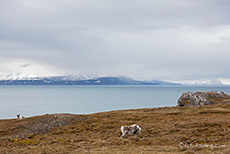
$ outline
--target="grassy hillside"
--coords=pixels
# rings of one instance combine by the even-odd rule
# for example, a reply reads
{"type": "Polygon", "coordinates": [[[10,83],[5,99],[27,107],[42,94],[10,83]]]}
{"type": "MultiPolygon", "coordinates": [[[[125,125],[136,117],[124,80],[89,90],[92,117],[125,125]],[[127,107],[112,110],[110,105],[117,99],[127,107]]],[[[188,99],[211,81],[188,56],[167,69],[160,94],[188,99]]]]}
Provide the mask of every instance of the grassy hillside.
{"type": "MultiPolygon", "coordinates": [[[[216,103],[218,104],[199,107],[172,107],[145,109],[115,111],[99,113],[87,115],[79,115],[63,114],[47,115],[32,117],[21,120],[14,119],[6,120],[0,120],[0,153],[84,153],[140,153],[146,154],[151,153],[184,153],[188,154],[197,153],[230,153],[230,105],[227,103],[216,103]],[[136,140],[133,136],[126,136],[124,140],[120,139],[120,127],[123,125],[128,125],[137,123],[142,129],[141,133],[136,140]]],[[[223,101],[230,101],[226,99],[223,101]]]]}

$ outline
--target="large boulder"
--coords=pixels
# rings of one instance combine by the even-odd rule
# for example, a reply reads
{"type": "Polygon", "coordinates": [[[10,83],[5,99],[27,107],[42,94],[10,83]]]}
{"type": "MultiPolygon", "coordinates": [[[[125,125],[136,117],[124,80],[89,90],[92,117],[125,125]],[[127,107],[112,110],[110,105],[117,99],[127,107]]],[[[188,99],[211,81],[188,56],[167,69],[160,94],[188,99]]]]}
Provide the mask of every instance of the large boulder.
{"type": "Polygon", "coordinates": [[[220,92],[185,92],[187,93],[183,93],[182,95],[178,100],[177,105],[180,106],[196,106],[209,105],[214,104],[213,99],[217,99],[216,100],[220,98],[225,99],[225,98],[229,98],[229,95],[228,95],[223,92],[218,93],[220,92]]]}

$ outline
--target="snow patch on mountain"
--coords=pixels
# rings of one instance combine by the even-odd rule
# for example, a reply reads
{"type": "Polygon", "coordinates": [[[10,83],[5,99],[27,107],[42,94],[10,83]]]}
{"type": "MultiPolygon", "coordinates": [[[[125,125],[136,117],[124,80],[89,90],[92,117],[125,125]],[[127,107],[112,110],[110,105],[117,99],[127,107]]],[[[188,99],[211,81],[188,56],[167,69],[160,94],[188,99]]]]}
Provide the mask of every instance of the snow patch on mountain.
{"type": "Polygon", "coordinates": [[[0,80],[29,80],[40,79],[40,77],[38,76],[28,75],[30,74],[15,73],[17,74],[0,75],[0,80]]]}
{"type": "Polygon", "coordinates": [[[94,79],[102,77],[107,77],[109,76],[101,75],[75,75],[59,76],[46,76],[32,75],[21,73],[19,71],[19,73],[4,75],[0,75],[0,80],[41,80],[46,79],[54,81],[72,81],[83,80],[87,80],[94,79]]]}
{"type": "Polygon", "coordinates": [[[207,79],[205,80],[190,80],[182,81],[179,83],[186,85],[214,85],[218,86],[219,85],[223,85],[223,83],[218,79],[207,79]]]}

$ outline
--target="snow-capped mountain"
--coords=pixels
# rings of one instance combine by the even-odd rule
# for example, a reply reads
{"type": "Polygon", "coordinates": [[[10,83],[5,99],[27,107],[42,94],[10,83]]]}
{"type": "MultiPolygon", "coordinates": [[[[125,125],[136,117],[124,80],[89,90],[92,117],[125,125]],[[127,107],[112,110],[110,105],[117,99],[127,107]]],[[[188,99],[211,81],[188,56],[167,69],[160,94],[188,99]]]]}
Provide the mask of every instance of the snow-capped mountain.
{"type": "Polygon", "coordinates": [[[209,79],[205,80],[192,80],[179,82],[185,85],[208,85],[206,86],[211,85],[209,86],[214,85],[212,86],[224,85],[220,80],[216,79],[209,79]]]}
{"type": "Polygon", "coordinates": [[[1,75],[0,76],[0,80],[42,80],[46,78],[46,79],[55,80],[67,80],[71,81],[80,80],[86,80],[95,78],[99,77],[103,77],[102,76],[90,75],[75,75],[59,76],[40,76],[28,75],[20,73],[16,73],[18,74],[1,75]]]}
{"type": "Polygon", "coordinates": [[[153,80],[155,81],[140,81],[125,77],[107,76],[86,75],[77,75],[59,76],[39,77],[24,76],[20,76],[20,73],[19,76],[10,75],[6,76],[1,76],[0,81],[0,85],[178,85],[178,84],[167,82],[153,80]]]}
{"type": "Polygon", "coordinates": [[[54,84],[63,85],[94,85],[146,85],[192,85],[213,86],[219,86],[224,85],[221,81],[217,79],[197,80],[189,80],[177,82],[176,83],[172,82],[167,82],[155,80],[143,81],[138,80],[134,80],[134,79],[122,76],[118,76],[94,75],[78,75],[56,76],[41,76],[29,75],[21,73],[16,73],[18,74],[0,75],[0,85],[4,85],[6,84],[10,85],[14,84],[18,85],[19,84],[35,84],[33,85],[42,84],[51,84],[56,85],[54,84]]]}

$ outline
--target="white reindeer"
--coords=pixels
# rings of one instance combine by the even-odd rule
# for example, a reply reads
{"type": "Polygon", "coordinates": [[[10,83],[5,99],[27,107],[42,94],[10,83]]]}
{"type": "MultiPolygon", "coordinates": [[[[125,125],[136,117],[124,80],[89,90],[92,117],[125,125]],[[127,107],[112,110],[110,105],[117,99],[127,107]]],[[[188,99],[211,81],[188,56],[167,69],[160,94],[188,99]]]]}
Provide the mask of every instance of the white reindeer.
{"type": "Polygon", "coordinates": [[[137,138],[137,135],[140,133],[141,129],[137,124],[132,124],[134,125],[126,126],[121,126],[121,133],[122,131],[121,139],[123,139],[125,135],[134,135],[135,138],[137,138]]]}
{"type": "Polygon", "coordinates": [[[17,115],[17,119],[21,120],[25,118],[25,117],[19,114],[17,115]]]}

